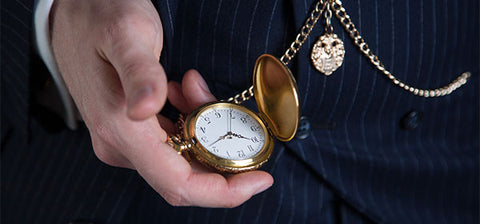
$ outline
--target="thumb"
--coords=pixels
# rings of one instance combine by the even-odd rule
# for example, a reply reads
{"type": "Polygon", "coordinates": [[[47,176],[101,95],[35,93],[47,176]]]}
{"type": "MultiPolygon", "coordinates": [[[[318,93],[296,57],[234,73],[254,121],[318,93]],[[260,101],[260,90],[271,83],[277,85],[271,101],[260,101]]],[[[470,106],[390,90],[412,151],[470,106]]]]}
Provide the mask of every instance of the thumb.
{"type": "Polygon", "coordinates": [[[157,26],[152,22],[148,20],[138,20],[134,26],[130,25],[123,28],[122,32],[113,32],[111,37],[107,39],[101,50],[106,60],[112,64],[119,76],[125,97],[127,108],[127,113],[130,118],[134,120],[142,120],[152,116],[159,112],[166,100],[167,90],[167,81],[165,71],[159,62],[159,58],[162,47],[162,40],[163,34],[161,28],[157,26]]]}
{"type": "Polygon", "coordinates": [[[190,111],[192,111],[196,108],[204,104],[212,101],[216,101],[216,99],[211,93],[209,89],[207,84],[200,74],[195,70],[190,70],[185,73],[182,82],[182,91],[190,111]]]}

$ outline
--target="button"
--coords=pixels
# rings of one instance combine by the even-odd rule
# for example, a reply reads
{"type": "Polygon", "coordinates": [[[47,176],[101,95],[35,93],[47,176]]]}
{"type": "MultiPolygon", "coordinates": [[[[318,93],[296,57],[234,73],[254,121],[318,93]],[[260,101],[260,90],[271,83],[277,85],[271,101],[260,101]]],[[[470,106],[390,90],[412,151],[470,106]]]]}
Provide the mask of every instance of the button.
{"type": "Polygon", "coordinates": [[[310,134],[311,126],[309,121],[306,116],[302,116],[300,119],[300,120],[296,135],[294,136],[298,139],[306,139],[310,134]]]}
{"type": "Polygon", "coordinates": [[[405,130],[412,130],[418,127],[421,122],[423,115],[422,113],[414,110],[409,112],[402,117],[400,121],[400,127],[405,130]]]}

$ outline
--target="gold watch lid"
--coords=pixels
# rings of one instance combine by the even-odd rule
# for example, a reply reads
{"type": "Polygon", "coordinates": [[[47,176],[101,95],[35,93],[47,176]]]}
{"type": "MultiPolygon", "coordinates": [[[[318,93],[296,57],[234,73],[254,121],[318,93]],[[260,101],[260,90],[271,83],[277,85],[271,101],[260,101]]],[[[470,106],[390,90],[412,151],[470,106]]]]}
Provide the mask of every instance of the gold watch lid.
{"type": "Polygon", "coordinates": [[[298,95],[298,88],[295,79],[288,67],[283,64],[280,60],[273,56],[268,54],[263,54],[257,59],[253,76],[254,96],[261,116],[267,123],[272,134],[278,139],[282,141],[289,141],[295,136],[300,118],[300,111],[298,95]]]}

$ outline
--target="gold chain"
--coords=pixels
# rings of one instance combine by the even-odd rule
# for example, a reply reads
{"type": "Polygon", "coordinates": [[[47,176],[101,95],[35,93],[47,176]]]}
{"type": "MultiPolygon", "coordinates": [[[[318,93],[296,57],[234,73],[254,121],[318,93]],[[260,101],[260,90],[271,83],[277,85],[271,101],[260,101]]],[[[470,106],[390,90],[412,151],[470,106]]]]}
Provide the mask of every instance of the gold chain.
{"type": "MultiPolygon", "coordinates": [[[[279,60],[286,66],[287,66],[294,57],[310,34],[312,29],[316,24],[322,13],[326,5],[327,4],[323,4],[323,0],[319,0],[310,14],[310,15],[305,22],[304,26],[301,28],[294,41],[279,60]]],[[[227,99],[227,102],[232,102],[236,104],[240,104],[249,99],[253,96],[253,86],[251,86],[239,94],[236,95],[227,99]]]]}
{"type": "MultiPolygon", "coordinates": [[[[312,11],[297,35],[294,42],[293,42],[280,59],[280,61],[287,66],[294,57],[310,34],[313,28],[324,11],[326,11],[325,16],[327,23],[325,29],[326,32],[333,32],[333,28],[330,23],[331,13],[332,8],[337,18],[353,40],[355,44],[364,55],[368,57],[371,63],[396,85],[405,90],[415,95],[423,97],[438,97],[448,95],[466,83],[471,75],[471,72],[464,72],[449,84],[439,88],[433,89],[421,89],[407,85],[387,70],[383,64],[378,58],[370,49],[351,20],[342,4],[341,0],[319,0],[312,11]]],[[[249,99],[253,96],[253,86],[251,86],[246,90],[228,99],[227,101],[239,104],[249,99]]]]}
{"type": "Polygon", "coordinates": [[[239,94],[238,94],[233,97],[231,97],[225,101],[229,102],[232,102],[236,104],[240,104],[248,100],[252,97],[254,93],[253,92],[253,85],[239,94]]]}
{"type": "Polygon", "coordinates": [[[332,12],[330,6],[332,2],[332,0],[326,0],[330,2],[328,3],[326,3],[324,7],[325,9],[324,18],[325,16],[325,32],[328,33],[333,33],[333,26],[331,24],[332,12]]]}
{"type": "Polygon", "coordinates": [[[359,32],[351,21],[350,17],[346,13],[345,9],[342,5],[341,0],[336,0],[332,6],[336,16],[340,21],[345,30],[349,33],[355,44],[363,54],[369,58],[371,63],[376,66],[376,68],[386,75],[388,79],[392,81],[394,84],[415,95],[425,97],[437,97],[447,95],[460,87],[466,83],[471,74],[470,72],[464,72],[458,77],[447,85],[439,88],[433,89],[421,89],[407,85],[399,79],[395,77],[392,73],[387,70],[383,64],[378,58],[370,49],[361,36],[359,32]]]}
{"type": "Polygon", "coordinates": [[[300,31],[297,35],[294,42],[293,42],[280,59],[280,61],[286,65],[288,65],[291,60],[296,54],[300,49],[305,41],[308,37],[310,35],[311,31],[316,24],[327,4],[323,4],[323,0],[319,0],[312,11],[310,15],[305,22],[304,26],[300,29],[300,31]]]}

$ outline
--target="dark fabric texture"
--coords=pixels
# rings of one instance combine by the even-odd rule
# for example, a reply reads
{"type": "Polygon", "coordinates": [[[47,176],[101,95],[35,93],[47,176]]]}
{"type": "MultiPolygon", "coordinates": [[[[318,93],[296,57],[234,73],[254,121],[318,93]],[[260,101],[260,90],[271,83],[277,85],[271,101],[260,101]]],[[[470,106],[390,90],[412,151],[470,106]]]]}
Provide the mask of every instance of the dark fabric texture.
{"type": "MultiPolygon", "coordinates": [[[[316,38],[323,34],[323,22],[319,23],[290,66],[299,86],[302,114],[312,127],[304,139],[295,139],[287,143],[277,142],[271,160],[262,168],[273,175],[275,182],[272,188],[255,196],[244,204],[234,209],[217,209],[170,206],[133,171],[109,167],[96,160],[85,126],[73,131],[64,129],[51,133],[41,125],[39,118],[31,118],[35,112],[28,92],[35,86],[28,84],[37,71],[30,41],[32,11],[29,5],[16,0],[2,4],[2,178],[2,223],[65,223],[71,221],[92,221],[102,223],[479,223],[479,90],[479,1],[437,1],[433,0],[403,1],[358,0],[342,2],[347,12],[371,48],[395,76],[413,86],[424,88],[435,88],[446,84],[466,70],[473,73],[467,84],[448,96],[437,98],[417,97],[395,86],[380,73],[356,47],[337,19],[333,18],[334,32],[344,41],[346,53],[344,64],[329,77],[317,72],[310,62],[309,55],[316,38]]],[[[222,100],[251,86],[253,66],[257,57],[266,52],[280,57],[293,40],[313,6],[314,1],[268,0],[222,0],[214,1],[200,0],[186,1],[161,0],[154,1],[162,20],[165,36],[164,50],[161,59],[170,80],[180,80],[185,71],[194,67],[204,76],[213,94],[222,100]]],[[[174,117],[175,111],[168,106],[164,112],[174,117]]],[[[254,101],[245,104],[253,108],[254,101]]]]}
{"type": "Polygon", "coordinates": [[[38,105],[33,94],[41,90],[43,86],[52,84],[48,79],[49,75],[35,51],[32,38],[33,3],[29,1],[6,1],[1,4],[1,141],[1,223],[67,223],[73,221],[91,221],[101,223],[120,223],[130,202],[132,189],[136,189],[140,178],[135,171],[110,167],[100,162],[96,157],[92,149],[91,142],[87,129],[82,125],[76,132],[68,130],[57,115],[38,105]]]}

